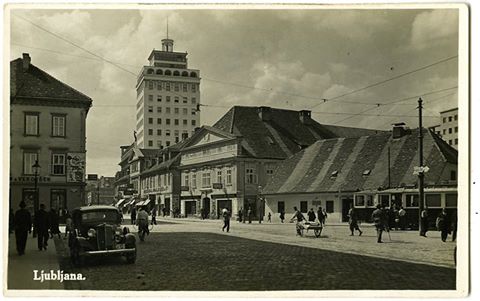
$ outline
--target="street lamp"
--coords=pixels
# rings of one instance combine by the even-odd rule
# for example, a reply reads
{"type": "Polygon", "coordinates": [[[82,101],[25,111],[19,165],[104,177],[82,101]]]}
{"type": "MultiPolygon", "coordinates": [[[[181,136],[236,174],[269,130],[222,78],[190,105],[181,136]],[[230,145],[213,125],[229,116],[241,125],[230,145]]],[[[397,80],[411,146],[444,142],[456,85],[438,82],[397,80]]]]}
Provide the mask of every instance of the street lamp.
{"type": "MultiPolygon", "coordinates": [[[[38,162],[36,159],[35,164],[32,165],[32,168],[34,172],[34,196],[35,194],[34,201],[34,220],[36,220],[36,216],[37,212],[39,209],[39,203],[38,184],[38,180],[39,170],[41,167],[38,162]]],[[[34,227],[33,233],[33,237],[36,237],[36,228],[34,227]]]]}

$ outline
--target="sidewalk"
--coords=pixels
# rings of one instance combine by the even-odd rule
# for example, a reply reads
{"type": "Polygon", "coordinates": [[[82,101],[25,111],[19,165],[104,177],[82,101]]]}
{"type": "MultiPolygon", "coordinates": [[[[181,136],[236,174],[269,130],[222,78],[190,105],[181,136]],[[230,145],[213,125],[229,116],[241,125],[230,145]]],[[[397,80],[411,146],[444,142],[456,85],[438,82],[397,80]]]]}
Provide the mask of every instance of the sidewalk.
{"type": "Polygon", "coordinates": [[[55,239],[49,239],[48,244],[47,251],[39,251],[37,245],[37,238],[32,238],[31,234],[28,236],[25,255],[21,256],[17,255],[15,236],[14,234],[10,234],[9,239],[8,262],[7,288],[10,290],[15,289],[15,290],[30,289],[36,290],[41,289],[62,289],[64,288],[63,284],[58,281],[44,281],[43,283],[38,280],[33,280],[34,276],[34,270],[38,270],[38,275],[40,275],[40,271],[44,270],[46,272],[52,270],[56,272],[60,270],[56,248],[55,239]]]}

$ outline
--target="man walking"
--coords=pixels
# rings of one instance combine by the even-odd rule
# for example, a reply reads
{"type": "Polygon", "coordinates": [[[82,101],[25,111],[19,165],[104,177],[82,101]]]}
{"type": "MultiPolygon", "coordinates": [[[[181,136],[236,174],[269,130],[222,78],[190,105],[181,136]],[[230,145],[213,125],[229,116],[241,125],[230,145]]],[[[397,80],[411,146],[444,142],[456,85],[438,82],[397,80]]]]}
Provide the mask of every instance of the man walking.
{"type": "Polygon", "coordinates": [[[154,206],[151,212],[152,219],[151,222],[152,225],[157,225],[156,219],[157,213],[157,208],[158,207],[154,206]]]}
{"type": "Polygon", "coordinates": [[[41,251],[42,250],[47,250],[49,236],[48,231],[50,227],[49,222],[49,216],[47,212],[45,210],[45,206],[44,204],[40,204],[40,208],[35,215],[35,228],[37,232],[38,249],[41,251]]]}
{"type": "Polygon", "coordinates": [[[399,211],[398,213],[400,222],[400,226],[401,230],[405,230],[406,228],[406,210],[401,206],[399,211]]]}
{"type": "Polygon", "coordinates": [[[285,215],[285,211],[283,209],[280,211],[279,218],[280,216],[281,223],[284,223],[285,215]]]}
{"type": "Polygon", "coordinates": [[[134,204],[131,209],[131,224],[134,225],[136,224],[136,218],[137,214],[136,209],[134,204]]]}
{"type": "Polygon", "coordinates": [[[227,231],[228,232],[229,232],[230,226],[230,219],[231,215],[230,211],[226,208],[225,207],[222,211],[222,215],[224,222],[224,226],[223,224],[222,231],[226,230],[225,229],[226,227],[227,231]]]}
{"type": "Polygon", "coordinates": [[[448,236],[448,234],[450,231],[450,221],[445,207],[444,209],[443,207],[442,211],[438,217],[436,223],[437,228],[441,233],[441,239],[444,243],[445,242],[448,236]]]}
{"type": "Polygon", "coordinates": [[[316,220],[316,216],[314,211],[312,207],[311,209],[308,213],[308,221],[310,222],[314,222],[316,220]]]}
{"type": "Polygon", "coordinates": [[[21,201],[19,207],[21,209],[17,210],[14,216],[14,225],[17,251],[20,256],[25,254],[25,250],[28,233],[32,232],[31,231],[32,223],[30,212],[26,209],[25,210],[26,205],[24,201],[21,201]]]}
{"type": "Polygon", "coordinates": [[[420,231],[420,235],[424,237],[426,237],[426,234],[428,230],[428,211],[426,207],[421,213],[421,218],[420,231]]]}
{"type": "Polygon", "coordinates": [[[382,209],[381,205],[379,204],[378,204],[372,214],[372,219],[374,223],[377,233],[377,243],[382,243],[382,233],[384,229],[385,225],[384,224],[386,217],[385,218],[385,213],[382,209]]]}
{"type": "Polygon", "coordinates": [[[295,212],[290,221],[291,222],[296,219],[296,229],[297,235],[298,235],[302,236],[302,232],[303,222],[305,219],[302,213],[298,210],[296,206],[293,208],[295,212]]]}
{"type": "Polygon", "coordinates": [[[353,203],[348,213],[349,221],[349,223],[351,234],[350,236],[354,236],[354,232],[356,229],[359,233],[359,236],[361,236],[363,232],[360,229],[358,225],[358,217],[353,205],[353,203]]]}
{"type": "Polygon", "coordinates": [[[322,207],[319,207],[317,211],[317,217],[320,224],[322,227],[325,223],[325,217],[322,207]]]}

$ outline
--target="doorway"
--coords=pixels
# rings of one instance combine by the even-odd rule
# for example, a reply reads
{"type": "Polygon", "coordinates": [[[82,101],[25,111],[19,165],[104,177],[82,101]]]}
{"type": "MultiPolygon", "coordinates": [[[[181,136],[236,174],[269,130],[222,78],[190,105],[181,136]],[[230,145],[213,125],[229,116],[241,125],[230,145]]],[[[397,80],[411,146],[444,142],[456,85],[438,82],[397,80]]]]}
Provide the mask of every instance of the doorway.
{"type": "Polygon", "coordinates": [[[218,203],[217,210],[217,215],[219,219],[222,215],[222,211],[225,207],[226,208],[232,213],[232,201],[230,200],[217,200],[217,205],[218,203]]]}
{"type": "Polygon", "coordinates": [[[353,197],[342,197],[342,222],[348,222],[348,213],[350,209],[353,204],[353,197]]]}
{"type": "Polygon", "coordinates": [[[196,213],[196,201],[186,201],[185,204],[185,215],[186,217],[195,215],[196,213]]]}

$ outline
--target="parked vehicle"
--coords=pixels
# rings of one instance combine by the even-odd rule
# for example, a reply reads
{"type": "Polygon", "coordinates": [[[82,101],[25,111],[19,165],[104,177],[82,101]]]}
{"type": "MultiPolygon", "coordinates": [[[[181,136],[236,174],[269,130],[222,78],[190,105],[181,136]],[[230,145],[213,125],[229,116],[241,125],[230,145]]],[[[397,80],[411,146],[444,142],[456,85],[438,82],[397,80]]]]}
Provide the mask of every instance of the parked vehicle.
{"type": "Polygon", "coordinates": [[[136,239],[134,234],[129,232],[128,227],[121,228],[122,214],[119,209],[113,206],[92,206],[82,207],[74,209],[72,213],[73,225],[73,230],[69,235],[68,243],[70,251],[70,256],[74,265],[81,265],[86,257],[103,256],[125,256],[128,263],[134,263],[136,260],[136,239]]]}

